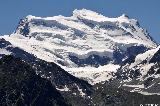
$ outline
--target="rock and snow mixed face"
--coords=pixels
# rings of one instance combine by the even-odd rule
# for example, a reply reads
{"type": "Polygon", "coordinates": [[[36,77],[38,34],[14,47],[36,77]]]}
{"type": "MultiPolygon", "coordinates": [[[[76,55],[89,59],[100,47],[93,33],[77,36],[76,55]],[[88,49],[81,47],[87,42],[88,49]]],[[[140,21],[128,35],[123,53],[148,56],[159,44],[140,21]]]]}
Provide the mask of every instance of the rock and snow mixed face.
{"type": "Polygon", "coordinates": [[[73,16],[69,17],[60,16],[48,17],[44,18],[32,16],[28,16],[24,19],[20,21],[19,25],[14,33],[9,36],[3,36],[4,39],[9,42],[13,45],[22,49],[27,52],[32,54],[39,58],[49,62],[55,62],[66,70],[73,75],[77,77],[87,79],[90,83],[94,84],[103,81],[108,80],[116,71],[120,66],[125,59],[131,56],[136,56],[139,52],[136,51],[141,51],[140,53],[157,46],[152,40],[149,36],[147,32],[140,27],[136,19],[130,19],[125,15],[115,18],[109,18],[95,12],[85,9],[80,10],[73,10],[73,16]]]}
{"type": "Polygon", "coordinates": [[[144,53],[139,54],[135,57],[134,62],[130,63],[131,64],[126,64],[122,66],[119,69],[116,74],[118,79],[122,79],[121,82],[123,86],[124,87],[128,89],[133,92],[137,92],[141,93],[145,95],[151,95],[155,94],[160,95],[159,89],[160,87],[160,46],[157,47],[157,48],[149,50],[144,53]]]}

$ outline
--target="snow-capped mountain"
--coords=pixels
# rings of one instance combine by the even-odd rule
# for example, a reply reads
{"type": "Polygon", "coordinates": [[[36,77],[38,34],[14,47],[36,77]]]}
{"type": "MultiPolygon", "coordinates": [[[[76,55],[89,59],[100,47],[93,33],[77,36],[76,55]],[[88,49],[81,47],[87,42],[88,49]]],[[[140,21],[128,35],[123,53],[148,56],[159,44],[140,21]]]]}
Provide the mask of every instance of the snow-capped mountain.
{"type": "Polygon", "coordinates": [[[147,31],[140,27],[138,21],[134,19],[130,19],[127,15],[123,14],[122,16],[114,18],[110,18],[89,10],[83,9],[81,10],[74,10],[72,16],[68,17],[61,16],[47,17],[36,17],[30,15],[20,21],[18,26],[12,35],[8,35],[0,36],[0,75],[2,80],[0,83],[0,104],[15,104],[15,101],[20,100],[16,103],[22,102],[27,105],[34,104],[40,104],[42,100],[40,99],[45,99],[44,106],[47,105],[70,106],[108,106],[112,105],[117,106],[129,106],[134,104],[137,105],[144,103],[159,103],[160,87],[160,47],[150,36],[147,31]],[[39,89],[42,93],[37,93],[39,89]],[[13,95],[13,99],[8,98],[13,95]],[[13,90],[17,93],[12,94],[13,90]],[[139,100],[143,98],[142,102],[139,100]],[[137,101],[136,104],[132,102],[137,101]],[[30,92],[36,92],[36,93],[30,93],[30,92]],[[18,99],[20,96],[21,100],[18,99]],[[5,92],[10,92],[9,94],[5,92]],[[12,56],[5,56],[10,55],[12,56]]]}
{"type": "MultiPolygon", "coordinates": [[[[14,33],[10,35],[6,35],[1,38],[5,39],[8,43],[9,41],[13,47],[17,47],[35,56],[40,59],[50,62],[54,62],[60,66],[71,74],[79,78],[82,78],[88,81],[93,84],[108,80],[113,77],[113,75],[127,59],[135,56],[146,51],[157,47],[157,45],[145,30],[141,28],[137,20],[131,19],[127,16],[123,14],[122,16],[115,18],[110,18],[89,10],[84,9],[80,10],[74,10],[71,17],[58,16],[42,18],[43,17],[37,17],[29,15],[25,19],[21,20],[17,28],[14,33]]],[[[4,50],[4,47],[1,51],[8,53],[11,53],[4,50]]]]}

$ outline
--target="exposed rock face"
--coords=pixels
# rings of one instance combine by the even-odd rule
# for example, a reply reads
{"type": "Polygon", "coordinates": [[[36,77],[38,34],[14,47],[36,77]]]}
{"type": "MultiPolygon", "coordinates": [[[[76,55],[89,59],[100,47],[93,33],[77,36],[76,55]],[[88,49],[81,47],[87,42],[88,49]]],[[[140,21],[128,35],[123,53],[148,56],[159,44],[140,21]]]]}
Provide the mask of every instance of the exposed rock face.
{"type": "Polygon", "coordinates": [[[56,105],[61,106],[68,106],[67,102],[66,101],[63,97],[57,90],[54,86],[52,86],[51,82],[37,75],[36,74],[31,65],[19,59],[16,59],[11,56],[6,56],[0,60],[0,84],[0,105],[3,106],[10,106],[14,105],[19,106],[26,106],[24,105],[30,106],[28,105],[37,106],[52,106],[56,105]]]}

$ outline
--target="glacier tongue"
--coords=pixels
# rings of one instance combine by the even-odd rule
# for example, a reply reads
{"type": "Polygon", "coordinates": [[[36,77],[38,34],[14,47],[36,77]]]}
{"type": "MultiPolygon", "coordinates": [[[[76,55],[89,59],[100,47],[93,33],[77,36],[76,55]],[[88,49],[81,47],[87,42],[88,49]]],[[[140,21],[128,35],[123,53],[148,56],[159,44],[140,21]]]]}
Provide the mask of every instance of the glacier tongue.
{"type": "Polygon", "coordinates": [[[9,36],[4,36],[3,38],[8,41],[13,45],[22,49],[29,53],[33,54],[37,57],[46,61],[50,62],[54,62],[56,63],[68,71],[68,72],[77,77],[86,79],[90,81],[90,83],[94,84],[102,81],[109,80],[116,71],[120,65],[122,61],[132,54],[133,55],[138,55],[135,53],[128,53],[132,47],[137,47],[136,51],[139,46],[145,48],[145,50],[153,48],[157,46],[155,42],[152,41],[147,32],[144,31],[138,24],[137,20],[131,19],[125,15],[115,18],[110,18],[89,10],[84,9],[80,10],[73,10],[73,16],[69,17],[60,16],[48,17],[44,18],[32,16],[27,16],[25,19],[21,20],[15,32],[9,36]]]}

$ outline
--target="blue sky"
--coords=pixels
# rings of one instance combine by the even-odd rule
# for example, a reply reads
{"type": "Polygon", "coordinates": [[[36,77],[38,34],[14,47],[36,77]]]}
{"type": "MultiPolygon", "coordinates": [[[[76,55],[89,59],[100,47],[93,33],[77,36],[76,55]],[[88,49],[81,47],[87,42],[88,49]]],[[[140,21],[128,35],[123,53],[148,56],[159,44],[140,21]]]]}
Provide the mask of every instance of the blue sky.
{"type": "Polygon", "coordinates": [[[9,34],[13,32],[18,24],[19,20],[23,18],[28,15],[43,16],[43,17],[48,16],[61,15],[68,16],[72,15],[72,11],[75,9],[80,9],[84,8],[98,12],[106,16],[111,17],[115,17],[119,16],[124,13],[128,15],[130,18],[134,18],[138,20],[141,26],[147,29],[150,34],[156,41],[160,43],[160,0],[0,0],[0,35],[9,34]]]}

